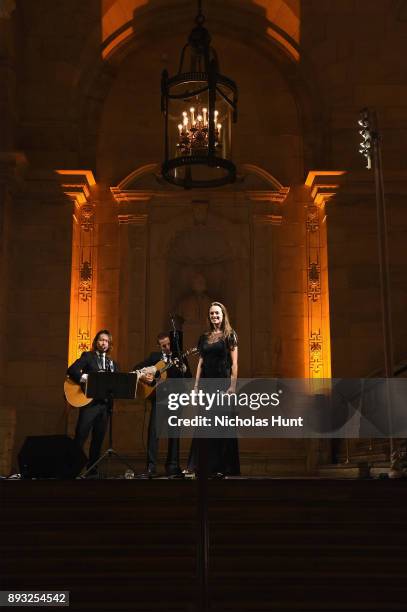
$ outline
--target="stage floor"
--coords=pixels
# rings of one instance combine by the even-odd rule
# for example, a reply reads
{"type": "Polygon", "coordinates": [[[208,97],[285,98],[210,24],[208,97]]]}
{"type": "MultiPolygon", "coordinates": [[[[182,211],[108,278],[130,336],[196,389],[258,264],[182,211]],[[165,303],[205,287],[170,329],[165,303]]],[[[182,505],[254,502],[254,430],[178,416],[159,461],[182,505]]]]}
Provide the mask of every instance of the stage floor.
{"type": "MultiPolygon", "coordinates": [[[[387,612],[405,609],[407,598],[407,532],[406,528],[407,482],[392,480],[336,480],[321,478],[238,478],[208,482],[207,512],[209,533],[208,582],[211,611],[254,611],[387,612]]],[[[199,482],[160,478],[152,481],[119,479],[58,481],[54,480],[1,480],[1,589],[6,590],[68,590],[71,594],[70,610],[102,610],[106,612],[169,610],[188,612],[200,610],[200,543],[202,502],[199,495],[199,482]]]]}

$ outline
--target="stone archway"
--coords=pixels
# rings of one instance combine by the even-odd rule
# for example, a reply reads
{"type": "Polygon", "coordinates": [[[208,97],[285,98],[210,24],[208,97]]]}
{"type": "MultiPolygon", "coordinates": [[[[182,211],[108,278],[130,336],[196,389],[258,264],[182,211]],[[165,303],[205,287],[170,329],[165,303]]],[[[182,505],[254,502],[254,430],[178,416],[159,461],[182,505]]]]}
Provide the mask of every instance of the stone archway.
{"type": "MultiPolygon", "coordinates": [[[[300,24],[300,15],[296,0],[244,1],[237,8],[234,3],[233,10],[228,10],[228,2],[211,7],[211,30],[218,41],[220,36],[229,41],[239,41],[268,59],[281,76],[295,103],[297,116],[295,120],[300,126],[302,142],[299,146],[299,154],[303,159],[303,167],[300,172],[302,178],[306,169],[320,167],[325,155],[322,129],[324,113],[321,104],[322,97],[319,93],[319,85],[315,81],[315,73],[310,65],[299,56],[298,36],[300,24]],[[281,42],[282,38],[293,46],[293,53],[289,52],[281,42]]],[[[184,43],[185,33],[191,24],[189,3],[183,2],[166,5],[162,2],[126,2],[126,9],[118,1],[104,4],[105,18],[121,8],[121,17],[116,16],[108,30],[109,34],[105,39],[113,43],[117,31],[117,42],[105,56],[95,57],[77,81],[76,100],[76,117],[79,127],[79,136],[81,143],[81,156],[85,167],[96,168],[98,154],[97,147],[106,102],[127,58],[134,56],[168,35],[168,19],[172,18],[176,26],[170,30],[172,34],[182,33],[184,43]],[[124,39],[122,29],[126,23],[129,29],[124,39]],[[131,21],[124,21],[132,14],[131,21]]],[[[260,80],[269,79],[269,68],[257,75],[260,80]]],[[[156,78],[158,83],[163,64],[156,69],[156,78]]],[[[143,79],[139,79],[139,85],[141,93],[143,79]]],[[[160,121],[159,110],[156,122],[160,121]]],[[[178,63],[178,56],[174,61],[174,65],[178,63]]],[[[174,51],[179,52],[180,47],[176,47],[174,51]]],[[[159,52],[155,50],[150,57],[159,52]]],[[[283,109],[287,103],[282,102],[283,109]]]]}

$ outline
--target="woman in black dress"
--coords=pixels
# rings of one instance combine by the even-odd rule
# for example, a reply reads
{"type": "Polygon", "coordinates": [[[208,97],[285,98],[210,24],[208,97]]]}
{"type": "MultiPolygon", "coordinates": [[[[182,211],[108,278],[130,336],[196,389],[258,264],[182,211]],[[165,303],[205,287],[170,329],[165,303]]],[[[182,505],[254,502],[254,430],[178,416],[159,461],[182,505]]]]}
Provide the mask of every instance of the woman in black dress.
{"type": "MultiPolygon", "coordinates": [[[[208,314],[209,330],[200,337],[198,343],[198,348],[200,356],[197,367],[195,382],[195,390],[205,384],[203,379],[220,379],[216,389],[228,393],[234,393],[236,389],[238,366],[238,345],[236,332],[231,327],[226,307],[219,302],[212,302],[209,308],[208,314]]],[[[220,477],[227,475],[240,475],[240,468],[238,442],[236,438],[210,438],[208,442],[208,470],[210,475],[220,477]]],[[[196,439],[192,445],[188,471],[194,471],[196,467],[196,439]]]]}

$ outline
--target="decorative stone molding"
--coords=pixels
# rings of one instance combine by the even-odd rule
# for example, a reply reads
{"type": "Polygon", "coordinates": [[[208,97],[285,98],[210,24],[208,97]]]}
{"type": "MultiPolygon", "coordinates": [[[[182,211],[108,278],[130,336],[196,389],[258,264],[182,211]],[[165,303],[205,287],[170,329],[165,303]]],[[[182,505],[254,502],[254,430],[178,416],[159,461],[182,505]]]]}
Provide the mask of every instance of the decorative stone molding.
{"type": "Polygon", "coordinates": [[[260,202],[265,202],[276,203],[280,204],[284,203],[287,197],[291,187],[282,187],[275,191],[247,191],[245,192],[248,198],[253,201],[260,202]]]}
{"type": "Polygon", "coordinates": [[[82,204],[78,209],[78,216],[77,216],[80,227],[86,232],[92,231],[94,228],[94,224],[95,206],[92,204],[82,204]]]}
{"type": "Polygon", "coordinates": [[[309,338],[310,367],[310,372],[317,377],[321,377],[321,372],[323,369],[323,340],[320,328],[316,331],[312,331],[309,338]]]}
{"type": "Polygon", "coordinates": [[[311,196],[314,202],[315,206],[322,208],[336,193],[343,181],[341,178],[345,177],[346,171],[310,171],[304,184],[311,189],[311,196]]]}
{"type": "Polygon", "coordinates": [[[147,223],[148,215],[144,214],[122,214],[118,215],[118,220],[120,225],[125,225],[129,224],[143,226],[147,223]]]}
{"type": "Polygon", "coordinates": [[[91,261],[86,260],[81,262],[79,276],[80,276],[79,291],[78,289],[79,296],[82,302],[86,302],[92,298],[92,287],[93,273],[93,269],[91,261]]]}
{"type": "Polygon", "coordinates": [[[309,262],[308,271],[308,298],[315,302],[319,300],[321,295],[321,279],[320,275],[321,271],[318,261],[309,262]]]}
{"type": "Polygon", "coordinates": [[[95,288],[96,278],[97,244],[95,234],[97,230],[96,219],[96,208],[97,202],[91,194],[96,185],[93,173],[88,170],[55,170],[61,181],[60,185],[64,192],[72,201],[74,205],[73,216],[72,265],[70,324],[69,362],[73,362],[82,352],[90,349],[92,335],[94,331],[92,327],[96,314],[96,292],[95,288]]]}
{"type": "Polygon", "coordinates": [[[268,225],[277,226],[281,225],[282,221],[282,214],[264,213],[266,214],[257,214],[253,215],[253,219],[255,224],[262,225],[268,225]]]}
{"type": "MultiPolygon", "coordinates": [[[[363,170],[348,172],[344,176],[339,176],[335,186],[331,188],[333,192],[331,198],[340,190],[340,203],[351,203],[362,200],[368,202],[375,199],[375,188],[374,173],[363,170]]],[[[407,196],[407,170],[394,171],[386,170],[384,175],[386,196],[393,196],[398,197],[403,196],[407,196]]],[[[322,179],[318,176],[317,181],[320,188],[324,188],[327,192],[327,186],[320,185],[322,179]]]]}
{"type": "Polygon", "coordinates": [[[318,232],[319,228],[319,210],[317,206],[308,206],[307,208],[306,227],[307,231],[311,233],[318,232]]]}
{"type": "Polygon", "coordinates": [[[285,187],[272,175],[264,169],[258,166],[251,164],[243,164],[239,170],[247,175],[252,175],[258,180],[270,186],[269,190],[257,189],[252,189],[244,191],[246,197],[250,200],[257,203],[266,203],[268,211],[261,214],[254,214],[255,223],[259,223],[269,225],[280,225],[282,222],[282,206],[285,202],[290,191],[290,187],[285,187]]]}
{"type": "Polygon", "coordinates": [[[64,191],[64,193],[74,201],[78,207],[88,201],[90,197],[90,191],[96,184],[96,183],[92,170],[56,170],[55,173],[61,177],[60,182],[61,186],[64,191]]]}
{"type": "Polygon", "coordinates": [[[305,209],[306,255],[306,286],[305,290],[306,308],[306,342],[307,364],[306,376],[313,378],[329,378],[331,374],[329,308],[327,242],[325,205],[336,194],[342,183],[346,173],[342,171],[327,171],[310,171],[305,182],[306,187],[308,187],[310,197],[305,209]]]}
{"type": "Polygon", "coordinates": [[[154,195],[153,191],[126,190],[122,190],[118,187],[111,187],[111,192],[115,200],[119,205],[134,202],[149,202],[154,195]]]}
{"type": "MultiPolygon", "coordinates": [[[[147,209],[143,207],[154,199],[158,201],[175,200],[181,204],[191,203],[193,208],[193,217],[195,225],[205,225],[209,210],[208,190],[194,190],[192,196],[190,191],[171,188],[168,184],[160,181],[160,164],[151,163],[136,169],[127,176],[116,186],[109,188],[119,209],[118,218],[119,224],[132,223],[143,224],[147,209]],[[137,188],[139,183],[143,185],[150,179],[156,180],[157,188],[151,189],[137,188]]],[[[282,185],[279,181],[263,168],[250,164],[243,164],[239,169],[240,177],[235,190],[227,189],[216,191],[216,199],[218,203],[227,202],[233,199],[237,201],[248,199],[254,203],[265,205],[267,210],[254,213],[254,222],[269,225],[280,225],[282,221],[282,207],[291,189],[282,185]],[[271,189],[245,189],[244,184],[245,179],[250,176],[255,177],[255,182],[262,186],[266,184],[271,189]]]]}

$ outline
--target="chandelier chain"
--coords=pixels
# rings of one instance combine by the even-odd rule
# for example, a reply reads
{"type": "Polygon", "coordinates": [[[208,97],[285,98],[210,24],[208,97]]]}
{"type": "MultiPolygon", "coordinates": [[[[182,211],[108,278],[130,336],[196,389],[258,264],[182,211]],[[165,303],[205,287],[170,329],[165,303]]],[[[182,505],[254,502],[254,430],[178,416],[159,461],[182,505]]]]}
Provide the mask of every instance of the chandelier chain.
{"type": "Polygon", "coordinates": [[[195,21],[198,25],[202,25],[203,24],[205,20],[205,16],[203,15],[202,8],[202,0],[197,0],[198,8],[198,12],[195,21]]]}

